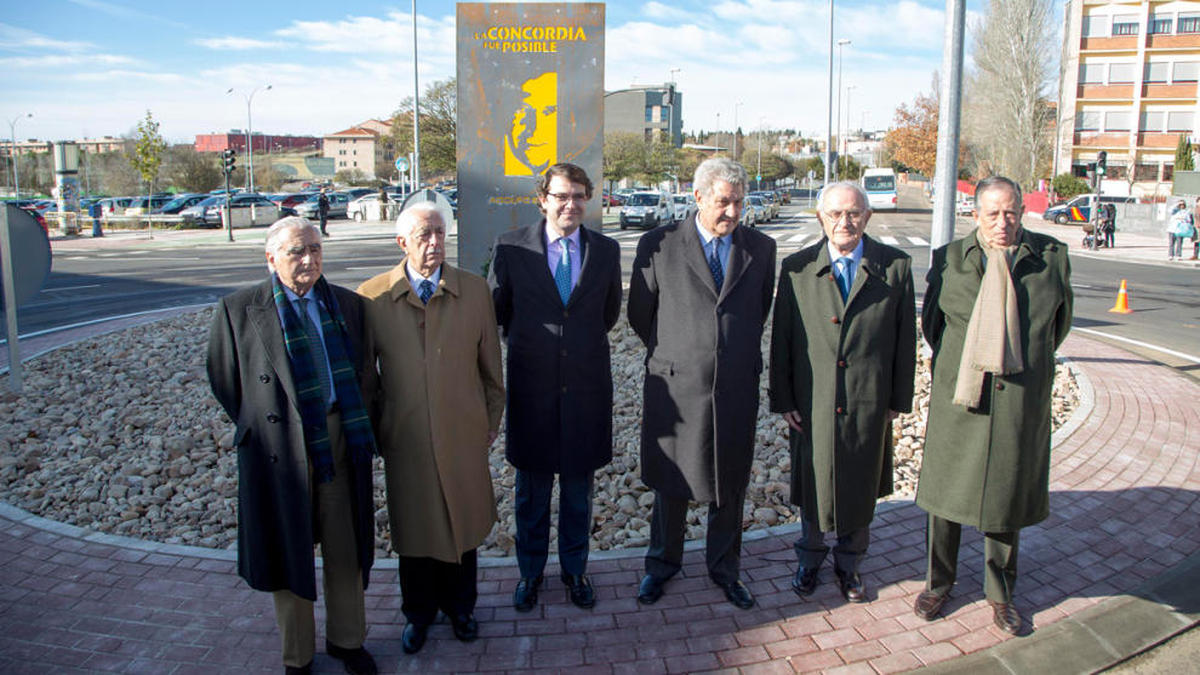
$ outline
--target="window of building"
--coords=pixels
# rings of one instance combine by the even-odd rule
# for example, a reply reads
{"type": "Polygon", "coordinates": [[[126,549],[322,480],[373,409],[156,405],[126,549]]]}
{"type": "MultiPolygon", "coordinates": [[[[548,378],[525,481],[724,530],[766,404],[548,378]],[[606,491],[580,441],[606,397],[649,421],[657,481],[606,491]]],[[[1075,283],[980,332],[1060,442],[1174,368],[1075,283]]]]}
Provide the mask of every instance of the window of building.
{"type": "Polygon", "coordinates": [[[1105,71],[1105,64],[1086,63],[1081,66],[1080,82],[1083,84],[1100,84],[1104,83],[1105,71]]]}
{"type": "Polygon", "coordinates": [[[1200,80],[1200,62],[1181,62],[1174,63],[1173,76],[1172,81],[1176,83],[1185,82],[1195,82],[1200,80]]]}
{"type": "Polygon", "coordinates": [[[1159,168],[1157,164],[1137,163],[1134,168],[1134,181],[1156,181],[1158,177],[1158,170],[1159,168]]]}
{"type": "Polygon", "coordinates": [[[1148,34],[1168,34],[1172,32],[1173,17],[1169,14],[1153,14],[1149,17],[1148,30],[1148,34]]]}
{"type": "Polygon", "coordinates": [[[1172,111],[1167,114],[1167,132],[1189,132],[1193,131],[1194,125],[1194,111],[1172,111]]]}
{"type": "Polygon", "coordinates": [[[1110,111],[1105,113],[1105,131],[1113,132],[1116,131],[1130,131],[1132,114],[1125,111],[1110,111]]]}
{"type": "Polygon", "coordinates": [[[1145,65],[1144,79],[1146,83],[1165,83],[1168,79],[1171,64],[1168,62],[1150,62],[1145,65]]]}
{"type": "Polygon", "coordinates": [[[1103,37],[1108,35],[1108,17],[1105,15],[1088,15],[1083,17],[1082,28],[1082,37],[1103,37]]]}
{"type": "Polygon", "coordinates": [[[1136,67],[1134,63],[1111,63],[1109,69],[1109,83],[1131,83],[1135,81],[1136,67]]]}
{"type": "Polygon", "coordinates": [[[1164,129],[1165,117],[1165,113],[1160,111],[1144,111],[1140,114],[1139,125],[1139,130],[1146,132],[1162,132],[1164,129]]]}
{"type": "Polygon", "coordinates": [[[1099,131],[1103,116],[1102,112],[1096,111],[1081,111],[1077,114],[1076,123],[1076,130],[1081,131],[1099,131]]]}
{"type": "Polygon", "coordinates": [[[645,106],[645,121],[650,122],[654,121],[654,106],[645,106]]]}
{"type": "Polygon", "coordinates": [[[1138,15],[1116,15],[1113,17],[1112,32],[1112,36],[1126,36],[1138,34],[1138,15]]]}
{"type": "Polygon", "coordinates": [[[1178,19],[1177,33],[1200,33],[1200,12],[1180,12],[1178,19]]]}
{"type": "Polygon", "coordinates": [[[1164,164],[1162,168],[1162,181],[1173,181],[1173,164],[1164,164]]]}

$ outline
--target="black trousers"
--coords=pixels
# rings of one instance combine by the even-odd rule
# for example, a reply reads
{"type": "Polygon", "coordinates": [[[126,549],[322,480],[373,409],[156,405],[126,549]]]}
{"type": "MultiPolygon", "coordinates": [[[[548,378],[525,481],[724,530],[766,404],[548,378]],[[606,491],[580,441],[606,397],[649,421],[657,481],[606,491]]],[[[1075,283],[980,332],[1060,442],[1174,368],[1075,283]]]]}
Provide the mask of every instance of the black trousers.
{"type": "MultiPolygon", "coordinates": [[[[955,582],[962,525],[930,514],[927,526],[927,575],[926,588],[941,594],[948,593],[955,582]]],[[[984,532],[985,577],[984,582],[985,597],[994,602],[1012,602],[1017,572],[1017,559],[1019,547],[1019,531],[1006,532],[984,532]]]]}
{"type": "MultiPolygon", "coordinates": [[[[740,554],[742,535],[742,514],[745,488],[721,505],[714,502],[709,503],[707,516],[706,561],[710,577],[719,584],[728,584],[738,580],[740,572],[740,554]]],[[[688,500],[668,496],[656,490],[650,529],[651,539],[645,560],[645,569],[648,574],[664,579],[672,577],[680,570],[685,538],[688,500]]]]}
{"type": "MultiPolygon", "coordinates": [[[[516,553],[521,576],[525,578],[534,578],[542,574],[548,557],[549,548],[552,491],[556,473],[517,470],[515,484],[516,553]]],[[[589,550],[593,497],[593,474],[589,472],[582,475],[559,475],[558,553],[562,572],[571,575],[580,575],[585,573],[589,550]]]]}
{"type": "Polygon", "coordinates": [[[398,563],[399,581],[403,600],[401,609],[409,624],[427,625],[433,623],[439,609],[448,616],[454,617],[473,613],[477,598],[477,552],[473,549],[463,554],[458,564],[425,557],[399,557],[398,563]]]}
{"type": "MultiPolygon", "coordinates": [[[[868,548],[870,526],[837,533],[836,543],[833,548],[835,569],[850,574],[857,572],[858,567],[868,548]]],[[[794,544],[795,549],[800,566],[811,569],[818,569],[831,548],[824,543],[825,534],[816,523],[801,519],[801,535],[794,544]]]]}

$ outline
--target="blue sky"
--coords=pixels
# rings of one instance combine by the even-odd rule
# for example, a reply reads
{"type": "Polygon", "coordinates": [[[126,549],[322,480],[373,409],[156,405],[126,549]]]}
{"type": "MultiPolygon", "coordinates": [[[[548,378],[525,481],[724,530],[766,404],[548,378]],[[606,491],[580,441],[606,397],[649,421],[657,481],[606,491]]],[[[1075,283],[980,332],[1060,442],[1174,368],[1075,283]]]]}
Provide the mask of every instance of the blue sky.
{"type": "MultiPolygon", "coordinates": [[[[189,3],[136,0],[4,0],[0,19],[0,113],[6,123],[19,115],[17,138],[61,139],[128,133],[149,108],[161,125],[161,133],[172,142],[192,141],[194,135],[246,127],[246,93],[271,83],[271,91],[258,91],[253,100],[254,130],[266,133],[327,134],[372,117],[388,116],[412,90],[410,3],[250,0],[189,3]]],[[[732,129],[735,114],[742,129],[798,128],[807,133],[824,133],[828,37],[828,0],[718,0],[714,2],[619,2],[607,3],[606,89],[667,81],[672,68],[682,94],[685,130],[716,128],[732,129]]],[[[843,106],[854,126],[887,127],[897,105],[930,88],[931,74],[941,66],[943,0],[838,1],[834,37],[853,41],[843,49],[843,87],[854,86],[843,106]]],[[[455,3],[444,0],[417,0],[421,85],[454,75],[455,3]]],[[[984,8],[983,0],[971,0],[969,22],[984,8]]]]}

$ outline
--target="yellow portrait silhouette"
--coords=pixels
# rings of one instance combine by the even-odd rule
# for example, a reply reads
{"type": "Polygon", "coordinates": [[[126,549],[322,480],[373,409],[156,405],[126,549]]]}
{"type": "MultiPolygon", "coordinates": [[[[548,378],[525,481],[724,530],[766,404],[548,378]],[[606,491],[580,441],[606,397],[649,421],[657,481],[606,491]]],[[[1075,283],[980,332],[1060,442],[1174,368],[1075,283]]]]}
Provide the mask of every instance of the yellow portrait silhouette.
{"type": "Polygon", "coordinates": [[[506,176],[522,176],[539,175],[557,160],[557,72],[548,72],[524,82],[521,87],[524,94],[521,104],[513,114],[510,128],[505,140],[505,156],[504,171],[506,176]]]}

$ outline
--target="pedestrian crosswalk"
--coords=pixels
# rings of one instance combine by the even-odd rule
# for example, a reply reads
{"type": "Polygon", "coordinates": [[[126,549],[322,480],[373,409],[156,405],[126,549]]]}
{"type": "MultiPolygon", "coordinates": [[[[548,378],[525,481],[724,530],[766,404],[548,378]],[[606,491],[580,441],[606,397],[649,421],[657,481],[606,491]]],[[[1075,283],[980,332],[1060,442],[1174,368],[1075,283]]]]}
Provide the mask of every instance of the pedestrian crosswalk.
{"type": "MultiPolygon", "coordinates": [[[[801,248],[816,243],[822,236],[818,228],[812,227],[798,228],[776,227],[774,228],[759,228],[759,231],[772,237],[781,245],[785,245],[789,248],[801,248]]],[[[874,238],[885,244],[899,248],[926,247],[930,244],[928,240],[918,236],[909,236],[879,235],[874,238]]],[[[637,242],[645,232],[641,230],[628,230],[624,231],[609,231],[604,233],[620,242],[622,246],[630,248],[636,247],[637,242]]]]}

